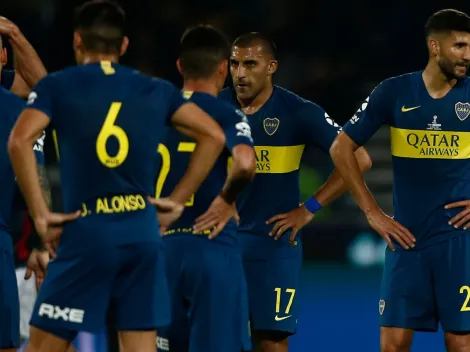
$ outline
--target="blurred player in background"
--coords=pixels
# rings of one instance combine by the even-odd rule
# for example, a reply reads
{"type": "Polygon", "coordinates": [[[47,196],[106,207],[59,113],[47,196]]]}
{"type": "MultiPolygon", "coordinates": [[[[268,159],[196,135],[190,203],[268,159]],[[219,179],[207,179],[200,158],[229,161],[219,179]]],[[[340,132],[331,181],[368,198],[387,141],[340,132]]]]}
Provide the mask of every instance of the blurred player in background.
{"type": "MultiPolygon", "coordinates": [[[[13,246],[17,238],[13,238],[15,223],[23,216],[25,207],[17,185],[7,152],[7,144],[10,133],[17,119],[24,107],[24,101],[0,86],[0,183],[1,187],[0,208],[0,351],[15,351],[20,345],[20,321],[19,298],[13,255],[13,246]]],[[[3,69],[3,65],[6,61],[6,51],[3,47],[2,39],[9,39],[13,46],[20,51],[20,58],[31,57],[30,65],[27,70],[32,84],[36,83],[39,79],[45,75],[45,70],[41,61],[37,56],[21,54],[29,51],[35,54],[34,50],[25,39],[17,27],[4,18],[0,16],[0,73],[3,69]]],[[[48,259],[47,252],[42,251],[38,248],[33,250],[29,258],[26,277],[30,278],[33,270],[36,274],[36,288],[40,284],[44,277],[48,259]]],[[[36,155],[37,167],[45,197],[50,202],[50,192],[45,173],[43,149],[45,133],[41,133],[32,148],[36,155]]],[[[9,82],[1,82],[9,86],[9,82]]]]}
{"type": "Polygon", "coordinates": [[[0,82],[2,86],[22,98],[26,98],[30,92],[32,87],[42,78],[46,75],[46,71],[38,55],[32,46],[24,36],[20,30],[15,24],[4,17],[0,17],[0,82]],[[3,45],[2,36],[4,40],[8,40],[13,50],[13,55],[14,65],[16,72],[12,70],[5,70],[3,66],[7,64],[8,59],[7,50],[3,45]]]}
{"type": "Polygon", "coordinates": [[[163,253],[163,244],[158,232],[158,224],[155,204],[173,216],[161,225],[167,226],[181,214],[184,204],[197,189],[207,175],[222,150],[225,140],[222,130],[211,118],[194,104],[185,101],[177,88],[165,81],[152,78],[118,64],[119,56],[125,53],[129,42],[125,34],[125,14],[118,5],[107,1],[92,1],[85,4],[77,12],[74,36],[74,47],[78,66],[47,76],[35,87],[28,100],[28,107],[19,118],[10,137],[9,151],[13,167],[33,218],[35,226],[45,244],[56,257],[48,266],[48,272],[39,292],[31,321],[30,339],[26,351],[64,351],[79,331],[100,332],[107,322],[120,332],[121,351],[155,351],[156,328],[169,324],[169,299],[163,253]],[[167,123],[198,142],[187,171],[171,196],[171,200],[156,200],[147,196],[153,194],[158,171],[157,149],[167,123]],[[51,213],[41,193],[33,154],[30,150],[33,141],[51,122],[57,132],[63,200],[65,214],[51,213]],[[54,253],[60,237],[60,245],[54,253]]]}
{"type": "Polygon", "coordinates": [[[388,242],[379,305],[382,351],[410,351],[414,331],[437,331],[439,321],[445,333],[445,343],[448,351],[457,352],[470,351],[470,238],[465,230],[470,226],[470,117],[470,79],[466,78],[470,61],[470,16],[454,10],[442,10],[432,15],[424,28],[430,57],[425,70],[388,79],[379,84],[348,123],[331,148],[333,159],[371,225],[388,242]],[[394,218],[384,214],[367,188],[353,155],[354,151],[368,140],[383,125],[390,125],[394,180],[394,218]]]}
{"type": "MultiPolygon", "coordinates": [[[[299,167],[305,145],[315,146],[327,153],[340,128],[321,107],[273,84],[272,78],[278,67],[274,44],[260,33],[250,33],[240,36],[232,45],[230,68],[234,87],[223,90],[220,96],[242,109],[248,116],[255,144],[257,166],[256,177],[237,203],[240,219],[238,235],[243,248],[245,274],[247,278],[253,347],[255,351],[288,351],[288,336],[296,332],[299,310],[297,297],[302,259],[301,237],[296,237],[299,230],[313,219],[315,213],[347,190],[337,171],[319,191],[300,206],[299,167]]],[[[366,151],[362,149],[356,154],[364,172],[370,166],[370,160],[366,151]]]]}
{"type": "MultiPolygon", "coordinates": [[[[232,105],[216,98],[223,86],[228,73],[228,58],[230,54],[230,45],[224,34],[210,26],[197,26],[187,30],[181,39],[180,54],[177,66],[184,79],[183,94],[214,118],[224,131],[226,138],[226,148],[217,161],[206,180],[188,202],[182,216],[163,234],[167,251],[167,270],[172,302],[172,322],[169,327],[158,330],[158,344],[160,351],[185,352],[208,352],[212,351],[237,352],[251,347],[248,326],[248,306],[246,284],[241,254],[238,246],[235,201],[240,193],[251,181],[255,172],[255,153],[253,148],[250,128],[244,114],[232,105]],[[208,210],[206,217],[199,219],[201,227],[214,230],[201,233],[193,228],[196,219],[208,210]],[[227,176],[228,159],[233,157],[230,170],[227,176]]],[[[171,130],[164,145],[160,145],[163,163],[157,186],[157,196],[168,197],[185,171],[195,145],[194,140],[171,130]]]]}

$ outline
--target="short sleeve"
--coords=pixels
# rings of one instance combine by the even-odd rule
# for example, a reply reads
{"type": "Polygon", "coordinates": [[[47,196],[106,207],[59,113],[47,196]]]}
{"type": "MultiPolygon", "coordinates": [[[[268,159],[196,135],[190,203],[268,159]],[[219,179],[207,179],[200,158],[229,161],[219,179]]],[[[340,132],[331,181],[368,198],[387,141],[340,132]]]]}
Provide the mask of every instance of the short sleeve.
{"type": "Polygon", "coordinates": [[[390,107],[389,101],[390,97],[389,89],[386,88],[389,86],[389,81],[384,81],[377,86],[372,92],[368,98],[364,101],[359,109],[356,113],[343,128],[344,132],[358,145],[360,146],[367,142],[383,124],[389,123],[390,119],[389,107],[390,107]]]}
{"type": "Polygon", "coordinates": [[[52,85],[50,76],[46,76],[46,77],[39,81],[37,85],[33,89],[29,95],[27,100],[26,107],[38,110],[44,113],[48,116],[51,121],[53,120],[52,116],[53,112],[52,85]]]}
{"type": "Polygon", "coordinates": [[[15,74],[16,74],[14,70],[8,70],[2,69],[1,72],[1,78],[0,80],[1,86],[8,90],[10,90],[14,82],[15,74]]]}
{"type": "Polygon", "coordinates": [[[253,139],[251,133],[251,128],[247,118],[241,110],[237,109],[227,108],[228,112],[226,118],[222,119],[223,123],[222,128],[225,134],[226,138],[226,145],[229,150],[232,150],[236,146],[242,144],[253,146],[253,139]]]}
{"type": "Polygon", "coordinates": [[[313,103],[308,102],[298,111],[297,116],[300,121],[299,126],[301,135],[308,145],[314,145],[316,146],[326,153],[329,153],[330,147],[334,140],[341,130],[341,126],[336,123],[321,107],[313,103]]]}
{"type": "Polygon", "coordinates": [[[35,143],[33,147],[34,152],[35,152],[37,163],[39,165],[44,165],[45,163],[44,150],[44,145],[45,141],[46,133],[44,130],[41,136],[35,143]]]}
{"type": "Polygon", "coordinates": [[[165,81],[165,86],[166,92],[165,96],[167,97],[168,108],[168,114],[166,122],[169,126],[171,123],[171,119],[176,111],[183,105],[189,101],[183,95],[181,91],[175,86],[171,83],[165,81]]]}

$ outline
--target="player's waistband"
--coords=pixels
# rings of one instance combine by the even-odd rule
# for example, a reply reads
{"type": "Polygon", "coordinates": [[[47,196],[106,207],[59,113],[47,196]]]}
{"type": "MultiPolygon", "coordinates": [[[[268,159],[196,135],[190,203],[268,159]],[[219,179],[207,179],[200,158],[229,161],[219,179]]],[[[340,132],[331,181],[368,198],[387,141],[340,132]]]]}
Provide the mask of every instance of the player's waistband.
{"type": "Polygon", "coordinates": [[[161,236],[163,237],[175,235],[188,235],[199,236],[203,236],[207,237],[213,230],[213,229],[206,230],[201,232],[197,232],[192,228],[194,227],[175,227],[164,232],[161,236]]]}
{"type": "Polygon", "coordinates": [[[103,197],[99,197],[81,204],[82,217],[92,215],[108,215],[142,211],[148,208],[150,204],[147,200],[145,195],[141,194],[116,194],[103,197]]]}

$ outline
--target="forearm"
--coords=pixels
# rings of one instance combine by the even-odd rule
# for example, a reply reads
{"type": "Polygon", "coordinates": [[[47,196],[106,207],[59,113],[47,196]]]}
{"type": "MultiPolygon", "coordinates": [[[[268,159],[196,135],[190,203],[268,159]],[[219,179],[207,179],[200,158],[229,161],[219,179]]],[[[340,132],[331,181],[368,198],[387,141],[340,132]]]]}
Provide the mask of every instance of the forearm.
{"type": "Polygon", "coordinates": [[[45,165],[38,165],[37,167],[38,171],[40,186],[42,190],[47,207],[50,209],[52,208],[52,201],[50,185],[47,175],[47,173],[45,165]]]}
{"type": "Polygon", "coordinates": [[[195,193],[201,184],[206,178],[223,148],[223,143],[220,143],[216,140],[208,137],[198,141],[185,174],[181,180],[175,188],[170,196],[170,199],[180,204],[185,204],[188,199],[195,193]]]}
{"type": "Polygon", "coordinates": [[[8,147],[11,163],[28,207],[28,209],[33,219],[42,216],[49,211],[43,192],[41,188],[40,179],[38,176],[38,170],[36,164],[36,158],[31,145],[26,141],[10,140],[8,147]]]}
{"type": "MultiPolygon", "coordinates": [[[[322,206],[326,206],[341,196],[350,189],[347,184],[341,176],[341,174],[336,168],[326,182],[318,189],[314,195],[317,200],[322,206]]],[[[361,173],[363,173],[369,169],[370,169],[372,163],[368,153],[365,148],[361,147],[355,151],[355,156],[361,173]]]]}
{"type": "Polygon", "coordinates": [[[48,73],[45,68],[35,49],[33,47],[18,28],[16,28],[9,37],[14,55],[14,65],[17,72],[31,89],[33,87],[48,73]]]}
{"type": "Polygon", "coordinates": [[[378,206],[376,202],[366,185],[353,149],[348,146],[342,146],[335,142],[331,150],[331,156],[335,164],[338,171],[341,175],[346,185],[351,191],[359,206],[366,214],[373,210],[378,209],[378,206]]]}
{"type": "Polygon", "coordinates": [[[252,171],[240,167],[235,161],[231,166],[230,171],[223,188],[221,193],[221,197],[228,203],[230,204],[234,203],[240,194],[252,181],[255,172],[249,172],[252,171]]]}

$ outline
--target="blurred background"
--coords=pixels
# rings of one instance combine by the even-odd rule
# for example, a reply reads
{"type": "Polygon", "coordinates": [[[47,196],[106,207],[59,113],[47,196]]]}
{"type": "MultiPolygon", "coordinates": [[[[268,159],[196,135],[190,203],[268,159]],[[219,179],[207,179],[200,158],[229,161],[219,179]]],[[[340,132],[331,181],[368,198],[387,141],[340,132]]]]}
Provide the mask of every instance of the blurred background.
{"type": "MultiPolygon", "coordinates": [[[[379,82],[388,77],[423,69],[428,61],[424,35],[424,24],[429,15],[442,8],[454,8],[470,13],[469,1],[445,1],[429,0],[425,2],[397,1],[390,2],[367,0],[346,1],[284,0],[244,0],[232,1],[218,0],[134,0],[120,2],[128,14],[130,47],[123,63],[155,76],[159,76],[180,85],[181,81],[175,66],[179,39],[186,27],[201,23],[211,24],[223,30],[233,39],[244,32],[260,31],[271,37],[277,45],[280,64],[275,83],[319,104],[341,125],[352,116],[362,101],[379,82]]],[[[349,195],[345,195],[330,207],[321,211],[310,226],[303,231],[305,264],[302,291],[302,311],[297,335],[292,338],[292,351],[379,351],[378,304],[385,245],[381,239],[369,229],[364,217],[349,195]]],[[[50,72],[73,65],[72,36],[73,8],[85,1],[59,0],[0,0],[0,14],[12,20],[19,26],[36,49],[50,72]]],[[[385,127],[366,145],[373,160],[373,167],[367,174],[368,184],[382,207],[389,214],[393,213],[391,162],[388,131],[385,127]]],[[[302,200],[306,198],[322,184],[333,168],[327,155],[312,149],[305,153],[301,171],[302,200]]],[[[46,140],[46,158],[53,187],[54,205],[60,209],[60,177],[51,138],[46,140]]],[[[441,334],[417,334],[412,351],[444,351],[441,334]]],[[[84,335],[80,351],[102,351],[105,345],[101,338],[84,335]]],[[[18,263],[25,259],[26,253],[23,248],[18,248],[18,263]]]]}

